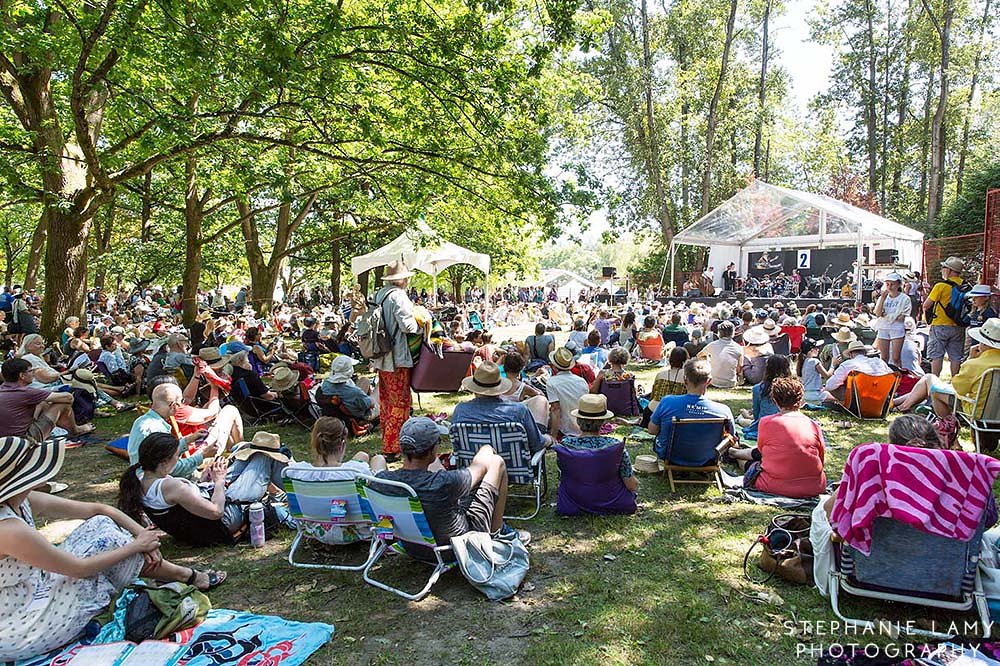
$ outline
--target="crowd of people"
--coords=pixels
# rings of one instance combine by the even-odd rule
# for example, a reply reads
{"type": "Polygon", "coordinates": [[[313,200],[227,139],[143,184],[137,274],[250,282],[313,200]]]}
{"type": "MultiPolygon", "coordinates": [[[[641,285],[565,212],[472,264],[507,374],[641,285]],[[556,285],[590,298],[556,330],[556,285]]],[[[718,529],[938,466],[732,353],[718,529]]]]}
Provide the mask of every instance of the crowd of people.
{"type": "MultiPolygon", "coordinates": [[[[330,294],[315,304],[297,293],[264,317],[253,314],[249,290],[242,287],[231,301],[218,291],[202,293],[193,325],[181,325],[179,295],[156,288],[113,296],[95,288],[88,293],[86,320],[70,318],[59,340],[46,341],[28,321],[40,304],[33,291],[8,290],[17,327],[8,330],[0,401],[0,606],[11,620],[0,631],[0,660],[24,658],[67,642],[120,589],[137,575],[184,581],[206,590],[225,581],[226,571],[198,571],[170,563],[158,553],[163,534],[192,545],[233,544],[248,535],[251,505],[263,504],[265,533],[296,525],[283,503],[282,477],[325,480],[370,476],[406,483],[417,493],[438,546],[472,530],[516,537],[526,546],[532,535],[504,522],[509,480],[503,455],[484,445],[464,467],[438,450],[447,425],[515,423],[524,430],[528,455],[553,449],[563,472],[559,512],[633,513],[640,490],[632,458],[614,429],[622,426],[646,429],[657,464],[693,467],[722,463],[726,485],[791,498],[813,498],[827,492],[825,432],[806,410],[842,406],[850,373],[909,377],[892,402],[898,412],[927,408],[931,431],[887,437],[895,444],[956,448],[954,401],[975,396],[986,373],[1000,366],[1000,320],[990,306],[992,288],[977,284],[969,293],[971,316],[959,320],[949,305],[953,290],[963,286],[963,262],[951,257],[942,264],[942,279],[915,308],[900,274],[889,273],[873,303],[830,308],[775,302],[634,301],[621,306],[552,300],[543,291],[506,289],[488,308],[472,293],[469,305],[439,304],[435,310],[409,287],[412,274],[402,261],[391,263],[370,301],[356,287],[339,299],[330,294]],[[67,501],[42,491],[58,476],[67,443],[93,436],[95,415],[134,408],[129,396],[144,396],[123,448],[130,465],[120,477],[118,507],[67,501]],[[472,361],[460,388],[472,397],[457,404],[446,423],[412,413],[411,374],[425,353],[470,352],[472,361]],[[689,419],[721,420],[732,445],[720,454],[716,440],[676,442],[678,422],[689,419]],[[61,548],[53,547],[35,530],[34,515],[85,519],[61,548]],[[309,460],[296,460],[272,426],[300,423],[311,429],[309,460]],[[586,493],[569,486],[592,461],[599,454],[610,472],[586,493]],[[718,393],[748,386],[751,408],[735,415],[718,393]],[[381,453],[348,452],[350,436],[379,432],[381,453]],[[533,320],[537,325],[524,339],[494,339],[498,326],[533,320]],[[644,364],[657,368],[648,391],[638,384],[634,369],[644,364]],[[31,596],[43,578],[51,585],[42,602],[31,596]],[[376,310],[379,329],[366,331],[376,310]],[[383,348],[370,351],[378,335],[383,348]]],[[[373,538],[365,529],[344,526],[329,542],[344,543],[373,538]]],[[[910,422],[899,417],[892,426],[899,432],[910,422]]]]}

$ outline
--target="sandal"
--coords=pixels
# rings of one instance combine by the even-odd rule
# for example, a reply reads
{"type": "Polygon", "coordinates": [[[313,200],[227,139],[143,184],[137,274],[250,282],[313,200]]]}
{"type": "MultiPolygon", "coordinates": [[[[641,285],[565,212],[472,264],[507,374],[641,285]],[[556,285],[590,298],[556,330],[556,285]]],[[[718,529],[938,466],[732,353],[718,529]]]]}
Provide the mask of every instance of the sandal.
{"type": "MultiPolygon", "coordinates": [[[[212,589],[222,584],[227,578],[227,573],[223,571],[210,571],[203,572],[208,576],[208,586],[204,588],[197,588],[201,591],[204,592],[212,589]]],[[[186,584],[197,587],[196,582],[197,577],[200,572],[192,567],[190,577],[187,579],[186,584]]]]}
{"type": "Polygon", "coordinates": [[[135,409],[137,407],[131,403],[122,403],[114,408],[117,413],[124,413],[135,409]]]}

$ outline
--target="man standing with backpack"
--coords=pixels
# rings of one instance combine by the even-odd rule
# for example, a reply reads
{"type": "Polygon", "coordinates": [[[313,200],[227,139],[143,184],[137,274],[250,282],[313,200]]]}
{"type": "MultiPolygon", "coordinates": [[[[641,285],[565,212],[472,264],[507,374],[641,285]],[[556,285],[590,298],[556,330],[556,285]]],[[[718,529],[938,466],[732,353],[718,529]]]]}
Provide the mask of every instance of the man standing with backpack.
{"type": "Polygon", "coordinates": [[[927,354],[932,366],[932,374],[939,377],[942,370],[945,355],[948,356],[952,377],[958,374],[964,353],[965,326],[962,313],[965,293],[968,289],[960,275],[965,268],[964,261],[956,257],[948,257],[941,265],[942,281],[935,283],[928,297],[923,303],[923,309],[927,312],[930,330],[927,354]]]}
{"type": "Polygon", "coordinates": [[[407,334],[417,333],[420,329],[413,313],[413,304],[406,291],[411,273],[402,260],[387,264],[382,280],[387,283],[375,295],[373,306],[358,323],[359,342],[364,356],[369,359],[371,367],[378,370],[380,406],[380,424],[382,431],[383,446],[382,451],[385,456],[398,457],[400,452],[399,435],[403,424],[410,416],[412,397],[410,386],[411,371],[414,364],[408,344],[407,334]],[[373,319],[371,310],[377,310],[379,316],[373,319]]]}

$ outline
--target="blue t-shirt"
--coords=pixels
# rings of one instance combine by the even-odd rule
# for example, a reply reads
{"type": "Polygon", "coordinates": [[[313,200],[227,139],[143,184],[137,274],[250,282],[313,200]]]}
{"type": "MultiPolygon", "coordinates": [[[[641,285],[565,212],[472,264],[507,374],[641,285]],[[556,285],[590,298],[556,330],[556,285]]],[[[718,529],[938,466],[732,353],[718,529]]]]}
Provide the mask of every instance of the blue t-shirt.
{"type": "MultiPolygon", "coordinates": [[[[672,418],[726,418],[728,422],[728,432],[735,433],[735,425],[732,413],[729,407],[701,396],[688,394],[677,396],[667,396],[661,399],[649,422],[658,425],[660,429],[654,444],[654,450],[658,458],[666,460],[673,429],[672,418]]],[[[720,441],[714,437],[716,431],[714,426],[704,429],[705,437],[698,437],[701,426],[686,427],[684,432],[691,434],[682,441],[675,442],[674,450],[670,452],[670,462],[680,465],[693,466],[701,466],[714,461],[716,456],[715,447],[720,441]]]]}
{"type": "Polygon", "coordinates": [[[779,409],[768,395],[762,395],[763,391],[763,383],[753,385],[752,394],[752,410],[753,422],[742,430],[742,438],[749,440],[756,440],[758,427],[761,419],[766,416],[779,413],[779,409]]]}

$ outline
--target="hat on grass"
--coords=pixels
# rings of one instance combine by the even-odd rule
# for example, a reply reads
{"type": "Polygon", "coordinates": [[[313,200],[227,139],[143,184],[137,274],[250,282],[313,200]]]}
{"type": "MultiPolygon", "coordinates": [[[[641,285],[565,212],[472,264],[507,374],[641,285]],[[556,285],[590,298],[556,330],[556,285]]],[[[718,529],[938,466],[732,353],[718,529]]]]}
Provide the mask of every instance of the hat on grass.
{"type": "Polygon", "coordinates": [[[399,438],[400,449],[403,453],[409,455],[421,455],[434,448],[440,441],[441,433],[436,423],[428,417],[410,417],[401,427],[399,438]]]}
{"type": "Polygon", "coordinates": [[[842,343],[847,343],[855,341],[858,337],[847,327],[845,326],[840,328],[837,332],[832,335],[835,340],[842,343]]]}
{"type": "Polygon", "coordinates": [[[633,469],[637,472],[645,474],[655,474],[660,472],[660,470],[657,458],[653,455],[645,454],[640,454],[633,459],[633,469]]]}
{"type": "Polygon", "coordinates": [[[289,458],[279,450],[281,446],[280,436],[276,434],[261,431],[254,434],[253,439],[249,442],[242,442],[236,445],[236,449],[233,455],[235,459],[243,461],[247,460],[256,453],[262,453],[270,457],[279,462],[285,463],[289,462],[289,458]]]}
{"type": "Polygon", "coordinates": [[[0,503],[20,493],[36,488],[57,475],[63,463],[64,449],[61,443],[55,443],[50,440],[36,442],[30,439],[17,437],[0,437],[0,503]]]}
{"type": "Polygon", "coordinates": [[[980,344],[996,349],[1000,349],[1000,318],[989,318],[981,327],[968,329],[968,335],[980,344]]]}
{"type": "Polygon", "coordinates": [[[479,365],[470,377],[466,377],[461,384],[462,389],[478,395],[487,396],[496,396],[506,393],[512,385],[511,380],[501,376],[499,366],[489,360],[479,365]]]}
{"type": "Polygon", "coordinates": [[[571,411],[571,415],[579,420],[607,420],[614,417],[614,413],[607,410],[607,398],[602,394],[597,394],[585,393],[580,398],[578,404],[578,408],[571,411]]]}

